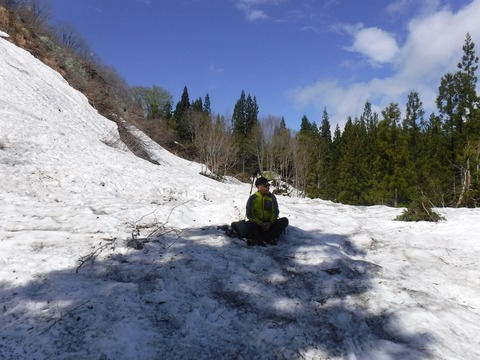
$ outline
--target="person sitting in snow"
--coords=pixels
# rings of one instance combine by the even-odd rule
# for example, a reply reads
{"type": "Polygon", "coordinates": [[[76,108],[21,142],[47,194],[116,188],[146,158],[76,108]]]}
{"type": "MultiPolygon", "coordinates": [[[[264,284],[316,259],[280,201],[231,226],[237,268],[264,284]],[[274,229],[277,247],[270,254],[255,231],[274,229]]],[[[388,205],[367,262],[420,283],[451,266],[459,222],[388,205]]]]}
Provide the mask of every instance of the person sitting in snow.
{"type": "Polygon", "coordinates": [[[260,177],[254,182],[257,188],[257,192],[250,196],[246,205],[246,215],[248,220],[246,223],[246,232],[247,244],[250,246],[254,245],[265,246],[265,243],[276,245],[280,234],[285,231],[288,224],[288,219],[284,217],[279,218],[279,209],[277,200],[274,194],[270,193],[270,186],[269,181],[264,177],[260,177]]]}

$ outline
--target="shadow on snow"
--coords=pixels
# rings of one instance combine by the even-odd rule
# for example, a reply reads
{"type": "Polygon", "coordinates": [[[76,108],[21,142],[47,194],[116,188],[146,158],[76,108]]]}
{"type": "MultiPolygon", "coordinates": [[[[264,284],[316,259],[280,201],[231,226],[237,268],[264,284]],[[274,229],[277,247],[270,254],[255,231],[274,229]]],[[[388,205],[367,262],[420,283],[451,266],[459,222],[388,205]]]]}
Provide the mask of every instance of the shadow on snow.
{"type": "Polygon", "coordinates": [[[1,312],[0,357],[12,359],[35,358],[73,358],[108,359],[130,358],[157,359],[219,358],[224,359],[292,359],[347,358],[355,353],[356,359],[373,359],[387,355],[389,359],[426,358],[430,355],[425,349],[432,343],[428,334],[413,334],[409,329],[395,330],[396,316],[394,312],[369,308],[369,301],[378,266],[363,260],[363,253],[344,237],[336,234],[312,233],[290,226],[278,246],[248,248],[242,240],[228,238],[213,227],[184,229],[179,237],[167,235],[149,239],[143,248],[122,256],[113,251],[105,260],[84,263],[81,268],[36,275],[36,280],[19,286],[4,282],[0,287],[1,312]]]}

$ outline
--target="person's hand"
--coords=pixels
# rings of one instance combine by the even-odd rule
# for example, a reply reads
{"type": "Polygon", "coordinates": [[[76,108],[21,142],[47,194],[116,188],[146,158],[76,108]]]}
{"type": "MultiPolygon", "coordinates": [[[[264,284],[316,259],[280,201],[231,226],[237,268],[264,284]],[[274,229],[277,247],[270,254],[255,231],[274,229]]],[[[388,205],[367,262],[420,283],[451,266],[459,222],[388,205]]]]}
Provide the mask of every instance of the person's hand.
{"type": "Polygon", "coordinates": [[[264,222],[260,225],[263,231],[268,231],[270,229],[271,223],[269,222],[264,222]]]}

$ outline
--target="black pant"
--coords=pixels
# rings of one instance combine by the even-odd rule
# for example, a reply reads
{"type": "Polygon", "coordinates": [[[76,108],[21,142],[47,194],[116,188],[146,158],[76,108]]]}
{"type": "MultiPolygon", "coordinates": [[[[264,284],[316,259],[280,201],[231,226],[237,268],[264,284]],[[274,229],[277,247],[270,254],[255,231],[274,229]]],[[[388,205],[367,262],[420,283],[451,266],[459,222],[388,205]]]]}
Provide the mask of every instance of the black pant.
{"type": "Polygon", "coordinates": [[[256,223],[251,221],[247,221],[246,226],[246,233],[247,233],[246,237],[258,243],[261,242],[268,242],[275,239],[279,237],[282,232],[284,232],[289,223],[288,218],[280,218],[273,222],[270,227],[267,231],[263,231],[263,229],[256,223]]]}

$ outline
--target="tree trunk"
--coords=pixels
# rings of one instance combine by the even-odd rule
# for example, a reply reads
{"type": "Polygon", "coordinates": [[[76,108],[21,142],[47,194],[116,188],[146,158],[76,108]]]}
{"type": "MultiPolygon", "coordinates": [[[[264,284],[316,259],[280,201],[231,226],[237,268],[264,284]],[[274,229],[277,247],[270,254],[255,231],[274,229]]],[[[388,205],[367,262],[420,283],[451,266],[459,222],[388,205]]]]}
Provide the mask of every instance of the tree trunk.
{"type": "Polygon", "coordinates": [[[463,205],[464,205],[465,199],[466,194],[470,191],[471,181],[471,176],[469,159],[467,157],[467,162],[466,167],[462,172],[463,181],[462,182],[462,189],[457,202],[456,206],[457,208],[463,205]]]}

